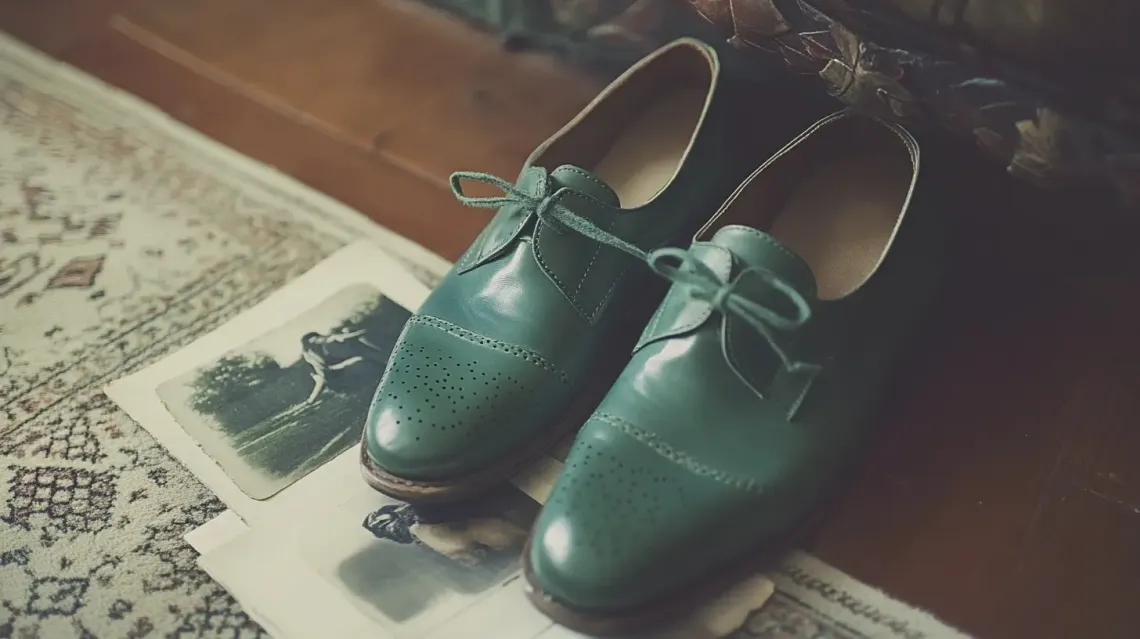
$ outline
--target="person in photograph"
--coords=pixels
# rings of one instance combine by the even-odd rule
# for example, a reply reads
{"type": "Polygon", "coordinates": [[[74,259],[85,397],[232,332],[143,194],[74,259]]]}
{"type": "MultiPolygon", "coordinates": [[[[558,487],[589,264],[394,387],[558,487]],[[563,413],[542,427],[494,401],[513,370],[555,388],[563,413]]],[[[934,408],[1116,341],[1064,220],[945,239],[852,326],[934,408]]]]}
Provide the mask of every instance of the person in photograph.
{"type": "Polygon", "coordinates": [[[463,565],[474,567],[484,562],[489,554],[521,551],[527,535],[526,528],[506,519],[495,517],[475,517],[435,523],[424,523],[414,509],[407,504],[388,504],[368,514],[362,526],[377,538],[405,545],[422,545],[463,565]]]}
{"type": "Polygon", "coordinates": [[[326,390],[335,392],[340,390],[338,383],[344,377],[344,373],[351,367],[366,361],[378,363],[382,368],[386,362],[385,353],[366,338],[364,330],[352,330],[343,329],[324,335],[317,332],[306,333],[301,339],[301,356],[311,368],[310,374],[314,384],[309,396],[301,403],[301,407],[314,404],[326,390]]]}

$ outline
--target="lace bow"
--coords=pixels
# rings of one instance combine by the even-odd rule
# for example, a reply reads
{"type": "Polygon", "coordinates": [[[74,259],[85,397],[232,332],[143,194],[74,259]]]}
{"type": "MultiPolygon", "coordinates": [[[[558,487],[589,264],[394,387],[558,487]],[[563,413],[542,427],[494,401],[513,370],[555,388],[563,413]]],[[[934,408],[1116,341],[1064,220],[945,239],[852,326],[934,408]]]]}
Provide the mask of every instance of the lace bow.
{"type": "Polygon", "coordinates": [[[507,205],[516,205],[533,214],[542,222],[560,233],[570,230],[601,243],[623,251],[641,260],[648,260],[648,254],[636,246],[602,229],[587,219],[575,213],[559,202],[549,176],[543,168],[533,167],[527,170],[541,172],[536,194],[527,193],[509,182],[490,174],[474,172],[457,172],[452,174],[450,179],[451,187],[458,200],[465,205],[478,208],[497,209],[507,205]],[[503,191],[503,196],[473,197],[463,193],[462,183],[465,179],[494,186],[503,191]]]}
{"type": "Polygon", "coordinates": [[[785,368],[793,372],[819,372],[820,365],[794,360],[782,347],[776,333],[795,329],[810,321],[812,311],[807,299],[786,280],[771,271],[748,267],[729,280],[722,279],[708,266],[695,257],[690,251],[674,248],[662,248],[652,252],[648,258],[649,265],[658,274],[686,288],[692,297],[705,302],[722,314],[735,316],[748,323],[762,335],[779,357],[785,368]],[[788,301],[794,310],[794,314],[785,315],[770,306],[750,299],[737,289],[745,277],[754,277],[788,301]]]}

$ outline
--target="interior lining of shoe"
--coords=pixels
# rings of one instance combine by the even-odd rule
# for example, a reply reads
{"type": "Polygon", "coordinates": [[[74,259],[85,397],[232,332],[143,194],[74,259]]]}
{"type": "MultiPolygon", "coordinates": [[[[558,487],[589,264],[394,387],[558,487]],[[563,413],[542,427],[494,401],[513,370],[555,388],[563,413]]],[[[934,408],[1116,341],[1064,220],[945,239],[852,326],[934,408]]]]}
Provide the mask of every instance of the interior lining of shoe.
{"type": "Polygon", "coordinates": [[[551,169],[563,164],[573,164],[592,172],[609,185],[618,196],[622,209],[636,208],[649,202],[669,184],[679,169],[694,139],[707,101],[712,80],[710,62],[704,52],[692,45],[677,45],[661,52],[652,62],[603,94],[581,115],[565,127],[540,150],[533,161],[551,169]]]}
{"type": "Polygon", "coordinates": [[[619,136],[594,169],[594,173],[615,191],[623,208],[636,208],[649,202],[670,183],[680,166],[702,112],[707,92],[700,89],[689,88],[677,90],[665,96],[636,119],[619,136]]]}
{"type": "Polygon", "coordinates": [[[720,217],[701,234],[710,237],[715,230],[729,224],[743,224],[766,231],[805,260],[816,278],[819,300],[839,299],[855,291],[870,277],[884,257],[901,217],[914,172],[912,157],[899,135],[875,122],[858,118],[845,118],[829,124],[788,151],[771,165],[737,196],[720,217]]]}

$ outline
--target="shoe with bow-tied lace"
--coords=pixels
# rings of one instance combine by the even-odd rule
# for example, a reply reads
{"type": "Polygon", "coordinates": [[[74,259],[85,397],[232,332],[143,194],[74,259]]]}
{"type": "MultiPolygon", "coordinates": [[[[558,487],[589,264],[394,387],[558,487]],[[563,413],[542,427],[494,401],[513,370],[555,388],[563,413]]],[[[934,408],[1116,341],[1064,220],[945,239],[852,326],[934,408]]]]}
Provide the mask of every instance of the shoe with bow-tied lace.
{"type": "Polygon", "coordinates": [[[534,528],[524,558],[531,600],[554,621],[592,635],[634,632],[676,617],[771,561],[842,481],[873,429],[872,413],[934,292],[942,262],[942,219],[931,207],[925,179],[920,179],[918,143],[902,127],[842,112],[817,123],[757,170],[707,223],[687,250],[664,248],[649,253],[649,265],[673,286],[646,327],[626,368],[577,437],[534,528]]]}
{"type": "Polygon", "coordinates": [[[732,188],[723,182],[726,134],[717,57],[710,47],[693,39],[681,39],[660,49],[634,65],[530,156],[515,182],[480,173],[455,173],[451,183],[461,203],[497,211],[491,221],[404,328],[373,400],[363,434],[361,461],[365,479],[376,489],[405,501],[452,501],[470,496],[503,482],[581,426],[627,359],[642,327],[666,289],[645,265],[645,251],[686,241],[703,221],[703,214],[732,188]],[[468,187],[473,181],[500,191],[493,197],[475,197],[468,187]]]}

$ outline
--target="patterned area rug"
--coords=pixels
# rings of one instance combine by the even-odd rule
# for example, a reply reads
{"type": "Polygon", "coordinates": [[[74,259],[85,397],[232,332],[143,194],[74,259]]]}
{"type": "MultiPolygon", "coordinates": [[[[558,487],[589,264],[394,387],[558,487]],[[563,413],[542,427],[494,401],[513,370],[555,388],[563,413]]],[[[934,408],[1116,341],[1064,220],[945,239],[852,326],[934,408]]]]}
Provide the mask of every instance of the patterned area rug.
{"type": "Polygon", "coordinates": [[[349,241],[368,235],[411,256],[415,251],[358,214],[189,131],[148,106],[0,37],[0,637],[261,636],[262,632],[221,588],[200,571],[182,535],[225,508],[102,394],[101,386],[188,342],[256,302],[349,241]]]}
{"type": "MultiPolygon", "coordinates": [[[[222,504],[102,394],[102,386],[193,340],[256,302],[352,240],[370,236],[403,261],[429,286],[442,261],[288,178],[208,140],[134,98],[51,61],[0,34],[0,638],[265,637],[265,633],[224,590],[196,567],[196,554],[181,537],[225,509],[222,504]]],[[[789,639],[947,638],[961,636],[924,613],[897,602],[806,555],[796,554],[773,577],[779,592],[734,637],[789,639]]]]}

